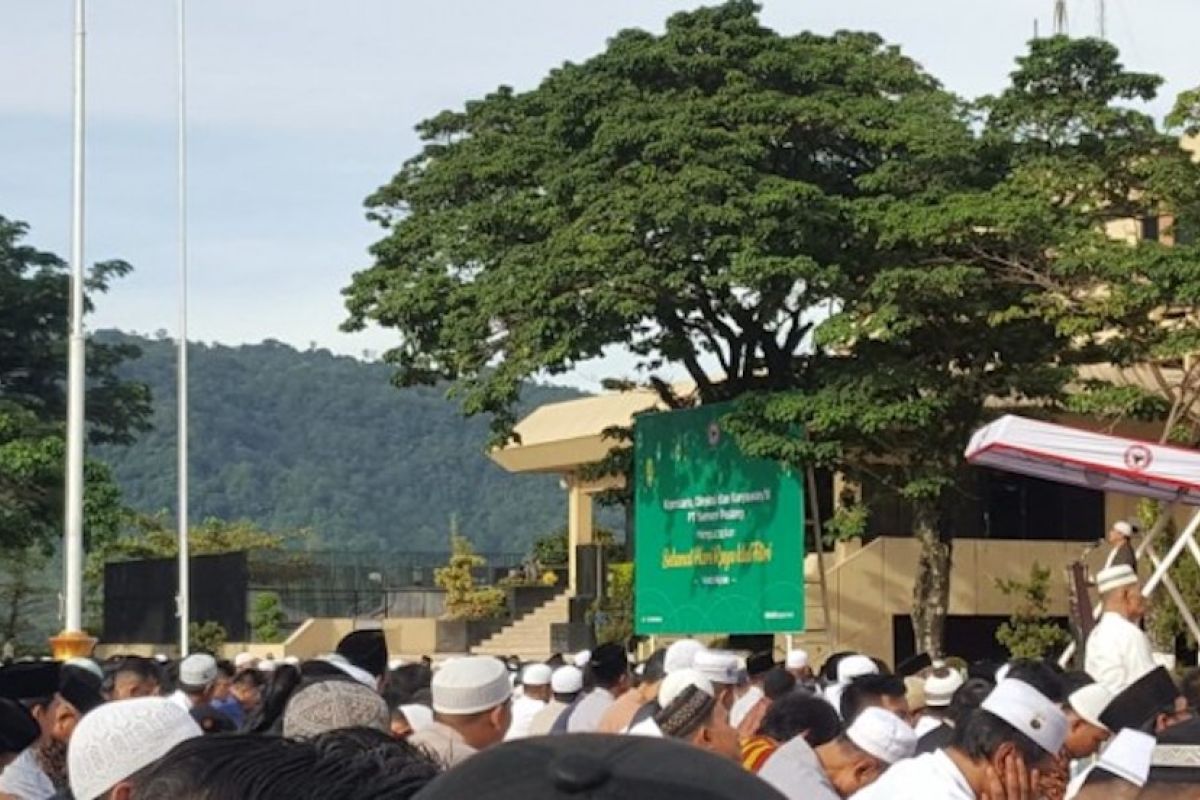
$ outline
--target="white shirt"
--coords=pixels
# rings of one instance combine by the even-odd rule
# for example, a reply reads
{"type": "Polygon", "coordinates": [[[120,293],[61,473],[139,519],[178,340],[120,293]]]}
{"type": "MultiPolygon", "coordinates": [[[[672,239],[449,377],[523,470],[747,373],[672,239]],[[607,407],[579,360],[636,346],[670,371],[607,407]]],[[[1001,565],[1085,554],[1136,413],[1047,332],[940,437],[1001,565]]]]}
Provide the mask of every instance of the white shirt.
{"type": "Polygon", "coordinates": [[[594,732],[598,729],[600,721],[604,713],[615,700],[614,696],[606,689],[597,687],[578,702],[568,721],[567,729],[568,733],[589,733],[594,732]]]}
{"type": "Polygon", "coordinates": [[[751,686],[732,706],[730,713],[730,723],[733,727],[737,728],[745,718],[750,711],[765,695],[759,687],[755,686],[751,686]]]}
{"type": "Polygon", "coordinates": [[[928,715],[923,715],[917,721],[914,727],[915,732],[918,739],[927,734],[935,730],[939,727],[944,724],[943,719],[928,715]]]}
{"type": "Polygon", "coordinates": [[[814,750],[802,736],[797,736],[780,747],[769,756],[759,771],[758,776],[790,800],[842,800],[830,781],[814,750]]]}
{"type": "Polygon", "coordinates": [[[54,796],[56,791],[52,783],[38,763],[36,745],[27,748],[0,773],[0,794],[6,794],[22,800],[46,800],[54,796]]]}
{"type": "Polygon", "coordinates": [[[189,696],[181,690],[177,689],[167,698],[172,702],[179,706],[184,710],[190,712],[193,706],[193,704],[189,696]]]}
{"type": "Polygon", "coordinates": [[[1114,694],[1118,694],[1141,677],[1155,668],[1150,640],[1143,631],[1120,615],[1113,612],[1105,612],[1088,638],[1086,648],[1085,671],[1114,694]]]}
{"type": "Polygon", "coordinates": [[[943,750],[900,762],[890,767],[876,782],[854,794],[850,800],[976,800],[976,796],[965,777],[943,750]]]}
{"type": "Polygon", "coordinates": [[[505,736],[505,740],[509,740],[527,737],[530,735],[530,727],[534,718],[547,704],[543,701],[523,695],[514,700],[511,707],[512,711],[512,721],[508,731],[505,736]]]}

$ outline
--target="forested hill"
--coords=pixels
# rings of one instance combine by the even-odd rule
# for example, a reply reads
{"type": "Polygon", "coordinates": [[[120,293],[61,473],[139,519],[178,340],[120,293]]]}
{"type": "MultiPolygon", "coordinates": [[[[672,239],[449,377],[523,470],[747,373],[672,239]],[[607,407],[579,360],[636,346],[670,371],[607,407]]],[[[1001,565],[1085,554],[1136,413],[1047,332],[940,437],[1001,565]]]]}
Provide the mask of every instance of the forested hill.
{"type": "MultiPolygon", "coordinates": [[[[317,350],[300,351],[278,342],[269,342],[239,347],[192,345],[189,350],[190,389],[191,517],[248,518],[270,529],[311,527],[329,547],[351,549],[446,550],[451,514],[457,514],[460,529],[484,552],[522,552],[530,539],[563,527],[566,499],[554,477],[509,475],[486,458],[487,420],[464,418],[442,388],[397,389],[389,383],[391,368],[317,350]]],[[[128,341],[142,347],[142,356],[125,367],[123,376],[149,384],[154,395],[154,428],[129,447],[94,448],[90,454],[112,465],[129,505],[148,512],[175,509],[176,475],[176,404],[174,343],[105,331],[96,338],[128,341]]],[[[528,407],[578,396],[573,390],[530,385],[523,398],[528,407]]]]}

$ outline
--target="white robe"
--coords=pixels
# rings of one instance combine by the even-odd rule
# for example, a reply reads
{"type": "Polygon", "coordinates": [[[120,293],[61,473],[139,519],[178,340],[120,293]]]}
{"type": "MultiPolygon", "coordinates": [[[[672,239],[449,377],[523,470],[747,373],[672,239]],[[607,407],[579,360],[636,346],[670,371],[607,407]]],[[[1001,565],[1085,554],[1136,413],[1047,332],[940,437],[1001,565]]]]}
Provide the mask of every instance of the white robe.
{"type": "Polygon", "coordinates": [[[533,719],[539,711],[546,707],[546,702],[523,695],[512,702],[512,721],[504,740],[510,740],[528,737],[533,719]]]}
{"type": "Polygon", "coordinates": [[[874,783],[854,794],[850,800],[976,800],[976,796],[966,779],[943,750],[899,762],[892,766],[874,783]]]}
{"type": "Polygon", "coordinates": [[[942,726],[945,722],[940,718],[923,714],[917,721],[914,727],[915,732],[918,739],[942,726]]]}
{"type": "Polygon", "coordinates": [[[19,756],[0,772],[0,794],[7,794],[22,800],[45,800],[52,797],[57,792],[49,778],[41,768],[37,758],[36,745],[23,750],[19,756]]]}
{"type": "Polygon", "coordinates": [[[1115,696],[1157,666],[1154,660],[1150,640],[1142,630],[1118,614],[1106,611],[1088,637],[1086,649],[1085,670],[1098,682],[1110,690],[1115,696]]]}

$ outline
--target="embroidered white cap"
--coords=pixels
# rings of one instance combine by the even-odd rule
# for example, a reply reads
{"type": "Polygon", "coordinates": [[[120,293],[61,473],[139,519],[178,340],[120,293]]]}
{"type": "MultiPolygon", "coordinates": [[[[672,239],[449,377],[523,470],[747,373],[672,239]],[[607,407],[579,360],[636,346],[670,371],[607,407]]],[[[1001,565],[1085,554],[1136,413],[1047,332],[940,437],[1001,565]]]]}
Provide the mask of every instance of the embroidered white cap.
{"type": "Polygon", "coordinates": [[[862,750],[889,765],[911,757],[915,754],[918,738],[913,728],[894,714],[878,707],[868,707],[860,713],[846,731],[847,738],[862,750]]]}
{"type": "Polygon", "coordinates": [[[502,705],[511,697],[512,689],[507,668],[503,662],[490,656],[469,656],[446,662],[434,675],[431,684],[433,711],[453,715],[474,714],[502,705]]]}
{"type": "Polygon", "coordinates": [[[715,692],[712,682],[697,670],[691,669],[677,671],[666,676],[659,688],[657,698],[659,706],[665,710],[686,689],[693,686],[711,697],[715,696],[715,692]]]}
{"type": "Polygon", "coordinates": [[[185,688],[196,689],[201,689],[216,681],[218,674],[217,662],[212,655],[205,653],[196,653],[186,657],[180,664],[178,677],[180,685],[185,688]]]}
{"type": "Polygon", "coordinates": [[[1098,591],[1102,595],[1119,588],[1139,582],[1137,576],[1131,567],[1127,565],[1116,565],[1100,571],[1096,577],[1098,591]]]}
{"type": "Polygon", "coordinates": [[[1005,679],[998,684],[982,703],[981,708],[1006,722],[1018,731],[1031,739],[1048,752],[1055,755],[1061,750],[1067,731],[1067,718],[1059,707],[1027,683],[1016,679],[1005,679]]]}

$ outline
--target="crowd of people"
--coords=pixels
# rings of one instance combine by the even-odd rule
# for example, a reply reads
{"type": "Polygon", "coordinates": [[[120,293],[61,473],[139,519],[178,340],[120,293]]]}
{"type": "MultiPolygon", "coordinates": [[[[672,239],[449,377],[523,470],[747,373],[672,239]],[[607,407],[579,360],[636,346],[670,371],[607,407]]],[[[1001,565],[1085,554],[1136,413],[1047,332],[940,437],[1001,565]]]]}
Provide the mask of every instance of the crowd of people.
{"type": "Polygon", "coordinates": [[[1136,574],[1121,564],[1098,575],[1106,612],[1088,648],[1087,671],[1063,671],[1048,663],[1022,659],[1003,664],[917,658],[893,668],[862,653],[836,653],[815,668],[805,652],[739,654],[711,649],[695,639],[681,639],[637,662],[621,644],[531,664],[476,655],[408,663],[390,659],[381,631],[357,631],[342,639],[334,653],[310,660],[260,661],[243,652],[229,663],[199,652],[175,662],[136,657],[19,662],[0,669],[0,800],[216,800],[220,798],[454,798],[710,798],[819,800],[1017,800],[1200,798],[1200,719],[1194,719],[1196,676],[1177,684],[1166,668],[1143,662],[1136,574]]]}

